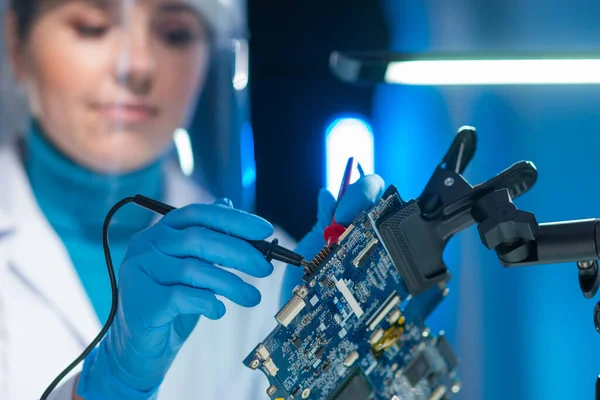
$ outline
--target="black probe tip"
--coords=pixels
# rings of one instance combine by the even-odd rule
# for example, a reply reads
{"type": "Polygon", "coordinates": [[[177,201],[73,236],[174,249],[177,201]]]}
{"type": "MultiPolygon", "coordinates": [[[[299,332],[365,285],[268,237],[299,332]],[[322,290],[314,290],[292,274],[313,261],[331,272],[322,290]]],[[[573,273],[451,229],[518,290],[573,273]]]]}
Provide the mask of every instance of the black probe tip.
{"type": "Polygon", "coordinates": [[[250,244],[262,253],[269,262],[273,260],[279,261],[296,266],[302,266],[303,256],[298,254],[279,245],[278,246],[278,241],[279,240],[275,239],[271,242],[265,241],[249,241],[250,244]]]}

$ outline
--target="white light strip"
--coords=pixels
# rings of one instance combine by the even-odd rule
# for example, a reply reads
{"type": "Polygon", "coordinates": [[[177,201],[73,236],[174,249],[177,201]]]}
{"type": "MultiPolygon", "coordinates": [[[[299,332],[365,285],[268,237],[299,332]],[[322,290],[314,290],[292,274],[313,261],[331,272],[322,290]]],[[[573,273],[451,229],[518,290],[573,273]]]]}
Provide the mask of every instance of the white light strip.
{"type": "Polygon", "coordinates": [[[233,85],[235,90],[240,91],[244,90],[247,87],[249,79],[249,55],[248,42],[245,40],[234,40],[235,54],[235,71],[233,79],[233,85]]]}
{"type": "Polygon", "coordinates": [[[600,59],[547,59],[545,60],[456,60],[391,62],[388,66],[385,77],[385,82],[408,85],[509,85],[532,84],[595,84],[600,83],[600,59]]]}
{"type": "Polygon", "coordinates": [[[190,137],[188,132],[184,129],[177,129],[174,134],[174,141],[180,164],[181,170],[185,176],[191,176],[194,170],[194,160],[190,137]]]}
{"type": "MultiPolygon", "coordinates": [[[[367,123],[362,120],[354,118],[342,118],[333,122],[327,130],[326,135],[326,185],[329,191],[335,196],[337,196],[344,173],[347,162],[350,157],[354,157],[360,164],[366,174],[372,174],[374,171],[374,139],[372,129],[367,123]]],[[[351,182],[358,180],[358,174],[353,174],[351,182]]]]}

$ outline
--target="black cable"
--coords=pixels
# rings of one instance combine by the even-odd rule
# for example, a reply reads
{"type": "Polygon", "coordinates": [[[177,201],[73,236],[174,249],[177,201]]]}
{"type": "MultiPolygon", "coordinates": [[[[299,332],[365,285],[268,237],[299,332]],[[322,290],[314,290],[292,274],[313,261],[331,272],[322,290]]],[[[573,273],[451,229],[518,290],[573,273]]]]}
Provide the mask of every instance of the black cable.
{"type": "Polygon", "coordinates": [[[46,400],[51,393],[67,374],[71,372],[80,362],[84,360],[87,356],[103,338],[107,332],[115,317],[118,303],[118,297],[117,284],[108,241],[108,230],[110,222],[115,213],[125,204],[134,202],[134,197],[129,197],[122,200],[112,207],[105,218],[103,229],[103,246],[110,282],[112,297],[111,309],[108,317],[101,331],[81,354],[55,378],[42,395],[40,400],[46,400]]]}

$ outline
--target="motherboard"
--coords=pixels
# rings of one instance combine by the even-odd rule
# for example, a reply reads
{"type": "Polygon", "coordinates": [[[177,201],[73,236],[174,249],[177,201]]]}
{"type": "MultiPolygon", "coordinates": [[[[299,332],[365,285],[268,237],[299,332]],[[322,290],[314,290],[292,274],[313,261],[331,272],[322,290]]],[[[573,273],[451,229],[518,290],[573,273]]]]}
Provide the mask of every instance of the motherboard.
{"type": "MultiPolygon", "coordinates": [[[[446,338],[441,334],[435,338],[424,321],[448,293],[445,279],[417,295],[410,289],[391,248],[389,231],[395,229],[389,222],[399,218],[409,218],[418,206],[414,201],[404,202],[395,190],[388,190],[381,200],[352,223],[334,246],[326,247],[310,264],[302,284],[295,288],[289,301],[276,315],[277,327],[244,359],[244,364],[254,370],[260,370],[267,376],[270,385],[265,392],[273,400],[311,399],[316,400],[389,400],[393,399],[426,400],[449,399],[460,390],[460,382],[456,374],[457,360],[446,338]]],[[[400,241],[392,245],[397,249],[409,244],[400,241]]]]}

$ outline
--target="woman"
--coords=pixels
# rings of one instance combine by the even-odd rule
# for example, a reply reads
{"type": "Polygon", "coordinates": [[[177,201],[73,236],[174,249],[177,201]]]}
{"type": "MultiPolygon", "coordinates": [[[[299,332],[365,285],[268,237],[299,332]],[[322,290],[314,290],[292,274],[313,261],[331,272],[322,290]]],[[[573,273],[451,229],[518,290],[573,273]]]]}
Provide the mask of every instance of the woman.
{"type": "MultiPolygon", "coordinates": [[[[131,205],[120,210],[110,231],[112,253],[119,280],[119,306],[116,319],[99,347],[86,358],[82,371],[76,371],[53,393],[54,399],[147,399],[156,397],[168,399],[265,398],[266,378],[242,366],[243,357],[273,328],[284,268],[268,264],[259,252],[240,239],[262,240],[274,234],[272,226],[262,218],[236,210],[227,200],[214,201],[208,193],[185,180],[167,159],[174,130],[186,124],[204,83],[211,43],[232,17],[218,0],[12,0],[6,19],[9,56],[16,79],[27,95],[32,120],[27,134],[0,149],[0,399],[30,399],[38,397],[53,378],[94,338],[108,314],[111,300],[101,243],[101,226],[107,210],[120,199],[138,192],[180,207],[151,226],[150,214],[131,205]]],[[[347,222],[380,196],[384,182],[372,175],[354,184],[335,211],[337,221],[347,222]]],[[[319,219],[297,250],[308,258],[317,253],[324,244],[321,233],[334,214],[334,199],[326,190],[319,195],[319,219]]],[[[297,282],[298,273],[293,271],[286,277],[286,291],[297,282]]]]}

